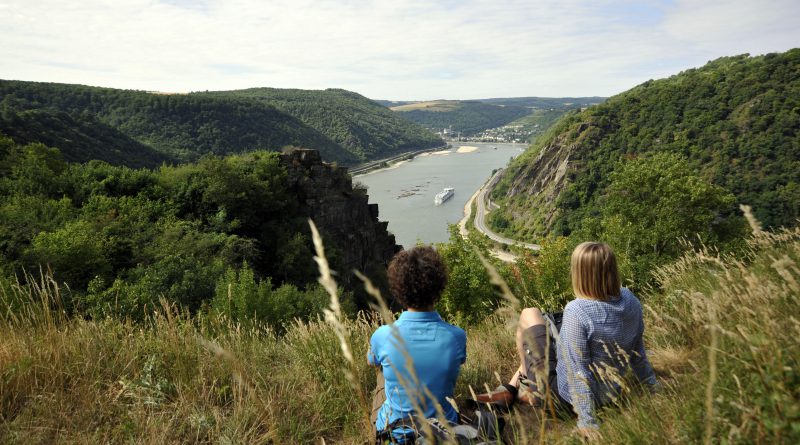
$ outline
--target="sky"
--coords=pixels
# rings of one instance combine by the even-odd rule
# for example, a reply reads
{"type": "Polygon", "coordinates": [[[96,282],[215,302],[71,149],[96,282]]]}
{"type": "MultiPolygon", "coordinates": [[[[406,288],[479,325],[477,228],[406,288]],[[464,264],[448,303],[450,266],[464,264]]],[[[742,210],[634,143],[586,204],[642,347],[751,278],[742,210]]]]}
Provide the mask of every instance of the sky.
{"type": "Polygon", "coordinates": [[[179,92],[266,87],[315,89],[342,88],[355,91],[373,99],[416,100],[535,96],[611,96],[647,80],[661,78],[723,56],[781,52],[800,45],[800,0],[659,0],[647,1],[577,0],[72,0],[68,1],[0,0],[0,79],[57,82],[154,91],[179,92]]]}

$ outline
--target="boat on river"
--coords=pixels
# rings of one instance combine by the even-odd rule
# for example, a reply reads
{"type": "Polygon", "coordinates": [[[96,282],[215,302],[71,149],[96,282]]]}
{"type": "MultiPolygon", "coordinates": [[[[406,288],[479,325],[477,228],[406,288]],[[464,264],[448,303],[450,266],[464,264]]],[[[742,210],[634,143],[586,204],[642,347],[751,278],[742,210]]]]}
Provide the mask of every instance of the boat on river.
{"type": "Polygon", "coordinates": [[[434,205],[440,205],[442,204],[454,195],[454,188],[446,188],[442,191],[436,194],[434,200],[434,205]]]}

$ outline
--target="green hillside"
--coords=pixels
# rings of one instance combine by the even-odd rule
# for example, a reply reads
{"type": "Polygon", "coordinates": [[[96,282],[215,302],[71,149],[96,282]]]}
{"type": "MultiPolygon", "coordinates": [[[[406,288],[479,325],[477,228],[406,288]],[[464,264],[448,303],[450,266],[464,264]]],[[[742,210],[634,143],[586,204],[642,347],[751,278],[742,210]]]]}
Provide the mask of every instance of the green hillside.
{"type": "Polygon", "coordinates": [[[174,162],[176,158],[145,145],[128,136],[119,130],[100,121],[89,113],[69,113],[50,109],[30,109],[17,112],[4,107],[0,116],[0,131],[5,133],[19,143],[24,144],[40,142],[48,146],[59,147],[66,161],[73,162],[81,162],[92,159],[102,160],[115,165],[126,165],[134,168],[158,165],[164,162],[174,162]]]}
{"type": "Polygon", "coordinates": [[[394,237],[386,233],[386,223],[379,223],[363,191],[354,190],[346,170],[321,161],[317,152],[306,150],[284,154],[262,151],[226,156],[204,156],[200,161],[150,170],[108,165],[104,162],[66,163],[58,150],[39,143],[20,145],[0,133],[0,295],[4,276],[29,281],[24,272],[45,269],[69,288],[60,301],[68,313],[88,317],[104,312],[139,320],[163,299],[193,313],[213,306],[232,317],[267,319],[277,330],[284,321],[313,316],[321,309],[307,221],[313,216],[337,258],[332,261],[343,286],[352,289],[350,274],[356,264],[368,274],[380,274],[396,248],[394,237]],[[233,279],[239,287],[223,286],[233,279]]]}
{"type": "Polygon", "coordinates": [[[403,151],[441,145],[441,139],[413,123],[404,120],[372,101],[357,94],[341,90],[314,91],[261,89],[208,93],[164,94],[73,85],[0,80],[0,131],[11,136],[21,143],[40,142],[62,149],[66,159],[73,161],[96,159],[132,166],[155,166],[164,161],[193,161],[208,153],[220,155],[263,149],[277,151],[286,146],[302,146],[319,150],[325,160],[353,164],[403,151]]]}
{"type": "Polygon", "coordinates": [[[315,90],[279,89],[269,88],[255,88],[235,91],[210,93],[223,96],[231,95],[259,100],[291,115],[323,134],[362,160],[379,158],[394,153],[438,146],[443,144],[442,140],[432,133],[398,116],[377,103],[356,93],[339,89],[315,90]]]}
{"type": "MultiPolygon", "coordinates": [[[[289,115],[263,103],[233,96],[220,97],[201,94],[155,94],[146,92],[50,83],[11,81],[0,81],[0,107],[10,113],[20,113],[27,110],[40,109],[76,114],[88,114],[104,125],[115,128],[125,135],[165,155],[183,161],[192,161],[208,153],[221,154],[245,152],[259,149],[278,150],[287,145],[311,147],[319,150],[328,161],[357,162],[355,156],[317,131],[289,115]]],[[[87,152],[82,160],[90,160],[92,152],[115,148],[103,146],[83,147],[87,152]]],[[[16,133],[12,127],[0,129],[7,134],[16,133]]]]}
{"type": "Polygon", "coordinates": [[[429,101],[410,103],[393,107],[391,109],[405,118],[431,129],[443,129],[450,128],[454,132],[459,132],[466,136],[478,133],[486,129],[499,127],[531,113],[531,109],[521,106],[509,106],[490,104],[478,101],[429,101]]]}
{"type": "MultiPolygon", "coordinates": [[[[502,207],[491,216],[498,230],[527,239],[538,239],[547,234],[567,234],[577,231],[598,234],[604,218],[613,219],[609,204],[624,202],[653,202],[652,207],[639,209],[645,213],[665,205],[656,193],[667,175],[675,174],[678,179],[691,176],[720,188],[720,193],[732,193],[734,199],[714,209],[706,224],[720,225],[739,203],[752,205],[755,215],[768,227],[795,226],[800,212],[800,48],[783,53],[754,57],[746,55],[716,59],[701,68],[688,70],[666,79],[649,81],[582,112],[571,112],[511,164],[492,194],[502,207]],[[639,184],[639,190],[629,187],[648,176],[657,182],[639,184]]],[[[706,205],[695,190],[686,190],[687,205],[706,205]]],[[[618,221],[622,226],[640,223],[633,215],[632,220],[618,221]]]]}

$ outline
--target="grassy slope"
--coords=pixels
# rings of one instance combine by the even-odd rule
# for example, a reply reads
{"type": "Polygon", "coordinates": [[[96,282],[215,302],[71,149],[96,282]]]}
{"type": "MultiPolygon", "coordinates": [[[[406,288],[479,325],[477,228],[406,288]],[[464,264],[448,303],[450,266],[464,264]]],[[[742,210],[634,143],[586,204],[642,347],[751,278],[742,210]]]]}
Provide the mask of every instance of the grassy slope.
{"type": "Polygon", "coordinates": [[[453,100],[437,100],[433,101],[416,102],[390,107],[392,111],[402,112],[416,110],[421,110],[435,112],[442,112],[453,111],[463,107],[464,106],[464,102],[453,100]]]}
{"type": "MultiPolygon", "coordinates": [[[[296,324],[282,339],[260,328],[233,326],[221,319],[189,320],[167,309],[145,327],[112,320],[63,320],[56,312],[42,311],[41,296],[57,301],[56,285],[43,279],[43,288],[26,297],[4,285],[3,300],[24,304],[15,317],[2,310],[0,364],[0,443],[121,443],[232,443],[309,443],[320,438],[343,443],[364,443],[374,371],[365,364],[367,338],[378,324],[362,318],[344,324],[356,360],[352,368],[355,388],[343,376],[345,365],[334,330],[325,323],[296,324]]],[[[731,443],[796,443],[800,438],[800,381],[798,371],[800,324],[796,317],[800,295],[800,230],[773,234],[764,232],[751,239],[749,251],[736,258],[718,258],[708,253],[693,253],[661,271],[661,287],[640,296],[647,307],[647,346],[665,389],[655,396],[634,396],[601,414],[603,443],[695,443],[708,437],[731,443]]],[[[468,329],[468,359],[458,383],[457,398],[468,397],[470,387],[496,386],[494,372],[507,377],[515,361],[511,336],[500,316],[468,329]]],[[[540,413],[522,408],[506,428],[511,443],[538,443],[540,413]]],[[[547,443],[575,442],[569,433],[574,421],[546,421],[543,440],[547,443]]]]}

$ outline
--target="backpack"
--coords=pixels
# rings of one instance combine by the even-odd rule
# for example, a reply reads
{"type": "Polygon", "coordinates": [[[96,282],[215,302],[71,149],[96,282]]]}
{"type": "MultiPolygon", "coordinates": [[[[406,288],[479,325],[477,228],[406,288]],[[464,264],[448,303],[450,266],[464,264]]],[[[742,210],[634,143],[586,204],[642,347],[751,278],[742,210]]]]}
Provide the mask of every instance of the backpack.
{"type": "Polygon", "coordinates": [[[410,416],[399,419],[391,423],[383,430],[377,433],[376,445],[394,444],[413,445],[429,445],[450,443],[454,440],[458,445],[482,445],[499,444],[498,440],[505,421],[489,411],[477,410],[473,419],[461,418],[465,423],[454,425],[444,425],[436,418],[424,418],[417,416],[410,416]]]}

